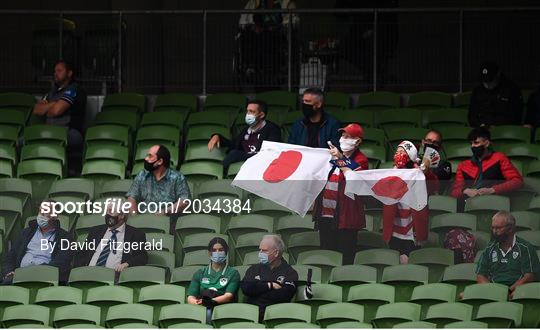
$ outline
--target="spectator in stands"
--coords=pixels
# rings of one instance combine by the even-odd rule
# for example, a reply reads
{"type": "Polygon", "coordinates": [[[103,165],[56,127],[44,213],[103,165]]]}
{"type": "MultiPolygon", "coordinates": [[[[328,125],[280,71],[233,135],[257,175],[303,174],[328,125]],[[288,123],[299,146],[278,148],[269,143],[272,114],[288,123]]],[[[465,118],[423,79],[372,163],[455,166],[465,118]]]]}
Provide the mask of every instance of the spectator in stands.
{"type": "MultiPolygon", "coordinates": [[[[439,156],[442,157],[441,151],[443,150],[442,141],[442,135],[438,130],[431,129],[427,133],[422,142],[419,149],[419,155],[421,159],[425,153],[426,148],[431,148],[439,152],[439,156]]],[[[446,159],[441,159],[438,166],[434,168],[431,168],[431,170],[438,178],[441,190],[445,188],[447,183],[450,181],[452,173],[451,165],[446,159]]]]}
{"type": "Polygon", "coordinates": [[[520,89],[502,73],[498,65],[493,62],[486,62],[481,66],[480,73],[481,85],[474,88],[471,97],[468,117],[470,126],[475,127],[499,125],[517,125],[521,124],[523,106],[523,102],[520,89]]]}
{"type": "Polygon", "coordinates": [[[530,128],[534,134],[534,130],[540,127],[540,86],[536,90],[529,95],[527,103],[527,108],[525,120],[525,124],[524,126],[530,128]]]}
{"type": "Polygon", "coordinates": [[[234,302],[237,296],[237,292],[239,287],[240,277],[238,271],[229,265],[227,261],[227,257],[229,252],[229,246],[223,238],[215,237],[208,243],[208,251],[210,259],[210,263],[199,270],[193,275],[187,294],[187,300],[188,304],[203,305],[207,307],[207,324],[211,321],[212,310],[215,305],[234,302]]]}
{"type": "Polygon", "coordinates": [[[223,161],[223,165],[227,168],[232,163],[244,161],[255,154],[259,151],[264,140],[271,141],[281,142],[281,132],[280,127],[266,119],[268,111],[266,103],[262,101],[255,100],[248,103],[246,111],[245,122],[248,126],[243,129],[232,141],[218,134],[213,134],[208,144],[208,148],[210,152],[216,147],[227,146],[228,150],[228,154],[223,161]]]}
{"type": "Polygon", "coordinates": [[[327,141],[331,141],[332,145],[338,145],[340,136],[338,129],[341,127],[339,121],[329,114],[325,112],[323,108],[324,102],[324,94],[319,88],[309,88],[304,91],[303,96],[302,109],[304,117],[294,122],[289,137],[288,143],[292,144],[301,145],[318,148],[328,148],[327,141]]]}
{"type": "Polygon", "coordinates": [[[86,95],[84,91],[75,80],[72,66],[64,60],[60,60],[55,64],[54,71],[54,85],[48,94],[34,106],[33,115],[41,117],[45,117],[45,123],[53,125],[64,126],[68,128],[68,148],[67,152],[70,175],[75,176],[79,174],[81,169],[82,147],[83,141],[86,100],[86,95]]]}
{"type": "Polygon", "coordinates": [[[510,192],[521,187],[523,183],[522,177],[518,171],[507,157],[502,153],[491,150],[491,136],[488,128],[480,127],[472,130],[469,134],[468,138],[471,142],[472,158],[459,163],[456,174],[454,183],[451,189],[451,196],[459,199],[458,208],[458,212],[463,211],[465,199],[479,195],[502,194],[510,192]]]}
{"type": "Polygon", "coordinates": [[[510,298],[517,286],[535,281],[535,274],[539,273],[540,269],[540,265],[535,247],[530,243],[515,235],[516,221],[514,217],[510,212],[504,211],[499,211],[492,217],[492,240],[483,252],[478,262],[476,271],[478,283],[488,283],[490,282],[503,284],[509,286],[510,298]]]}
{"type": "Polygon", "coordinates": [[[352,123],[339,130],[341,134],[339,149],[332,145],[330,149],[333,166],[330,172],[328,181],[324,189],[315,202],[313,212],[315,227],[319,230],[321,249],[333,250],[343,253],[343,264],[352,264],[355,256],[358,230],[365,228],[364,202],[362,197],[358,196],[349,197],[345,195],[345,180],[344,171],[349,170],[359,171],[368,169],[368,159],[359,149],[364,133],[360,125],[352,123]]]}
{"type": "Polygon", "coordinates": [[[259,247],[259,264],[253,265],[248,268],[240,286],[242,291],[247,297],[247,303],[253,304],[259,306],[259,323],[263,320],[266,307],[273,304],[290,302],[296,292],[296,286],[295,282],[298,281],[298,273],[283,259],[284,243],[278,235],[265,235],[262,240],[259,247]]]}
{"type": "MultiPolygon", "coordinates": [[[[413,251],[419,248],[421,244],[427,240],[429,229],[428,221],[429,215],[429,210],[427,206],[423,209],[419,211],[410,208],[401,202],[397,204],[389,205],[383,204],[383,239],[388,242],[390,248],[400,252],[400,263],[407,263],[409,254],[413,251]]],[[[421,168],[425,174],[428,194],[432,194],[439,190],[439,184],[437,176],[430,170],[428,161],[419,166],[417,156],[417,149],[411,141],[402,141],[398,146],[394,155],[394,168],[403,169],[421,168]]]]}
{"type": "Polygon", "coordinates": [[[173,207],[166,210],[162,210],[160,215],[167,215],[171,217],[171,233],[173,233],[176,225],[177,217],[186,205],[185,200],[190,198],[190,190],[186,180],[183,174],[170,168],[170,152],[164,145],[154,145],[148,150],[148,154],[144,161],[144,169],[138,173],[126,195],[131,205],[131,213],[138,213],[138,203],[146,203],[147,206],[149,202],[160,203],[174,203],[173,207]]]}
{"type": "Polygon", "coordinates": [[[42,202],[40,206],[40,211],[35,220],[31,220],[26,228],[21,231],[18,237],[13,243],[3,262],[2,269],[3,284],[11,284],[15,269],[35,265],[50,265],[59,268],[59,281],[63,283],[67,282],[69,275],[73,253],[68,249],[61,249],[61,241],[66,239],[71,242],[72,238],[70,234],[60,227],[60,223],[56,215],[53,215],[52,206],[53,200],[47,199],[42,202]],[[42,244],[46,239],[47,245],[46,249],[42,244]]]}
{"type": "MultiPolygon", "coordinates": [[[[127,224],[129,213],[119,213],[115,203],[108,206],[106,214],[104,218],[104,224],[91,228],[85,242],[84,248],[80,249],[75,261],[75,266],[102,266],[114,269],[118,274],[130,267],[146,265],[148,258],[147,253],[144,247],[146,241],[146,237],[145,233],[138,229],[127,224]],[[127,250],[126,246],[133,247],[127,250]]],[[[119,199],[122,206],[125,202],[125,199],[119,199]]]]}

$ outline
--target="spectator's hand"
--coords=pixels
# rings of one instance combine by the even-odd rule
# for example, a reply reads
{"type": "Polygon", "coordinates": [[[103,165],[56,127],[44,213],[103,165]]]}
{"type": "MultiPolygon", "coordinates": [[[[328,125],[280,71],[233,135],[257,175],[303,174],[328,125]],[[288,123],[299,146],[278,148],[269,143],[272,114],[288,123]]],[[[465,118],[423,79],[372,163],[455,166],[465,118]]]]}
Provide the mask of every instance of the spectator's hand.
{"type": "Polygon", "coordinates": [[[279,284],[275,282],[271,282],[272,288],[273,290],[277,290],[282,288],[283,287],[279,284]]]}
{"type": "Polygon", "coordinates": [[[491,188],[482,188],[477,190],[477,194],[480,195],[490,195],[495,193],[495,191],[494,189],[490,187],[491,188]]]}
{"type": "Polygon", "coordinates": [[[464,297],[464,292],[460,292],[458,295],[458,300],[462,300],[464,297]]]}
{"type": "Polygon", "coordinates": [[[342,158],[342,155],[340,151],[329,141],[328,140],[328,144],[330,153],[331,154],[333,159],[338,159],[342,158]]]}
{"type": "Polygon", "coordinates": [[[49,102],[47,100],[43,99],[41,100],[40,100],[36,103],[41,104],[46,104],[49,102]]]}
{"type": "Polygon", "coordinates": [[[527,128],[532,130],[533,128],[533,126],[529,124],[524,124],[523,127],[527,128]]]}
{"type": "Polygon", "coordinates": [[[116,268],[114,268],[116,272],[120,273],[121,272],[127,268],[128,268],[129,264],[127,263],[123,263],[121,264],[120,264],[116,266],[114,267],[116,268]]]}
{"type": "Polygon", "coordinates": [[[13,270],[12,272],[7,273],[4,278],[5,279],[6,279],[14,275],[14,274],[13,270]]]}
{"type": "Polygon", "coordinates": [[[464,190],[463,193],[469,197],[474,197],[478,195],[478,191],[479,190],[475,189],[468,188],[464,190]]]}
{"type": "Polygon", "coordinates": [[[196,305],[202,305],[202,299],[197,299],[196,301],[196,305]]]}
{"type": "Polygon", "coordinates": [[[217,148],[220,148],[220,139],[219,135],[216,134],[212,136],[208,143],[208,150],[211,151],[217,146],[217,148]]]}

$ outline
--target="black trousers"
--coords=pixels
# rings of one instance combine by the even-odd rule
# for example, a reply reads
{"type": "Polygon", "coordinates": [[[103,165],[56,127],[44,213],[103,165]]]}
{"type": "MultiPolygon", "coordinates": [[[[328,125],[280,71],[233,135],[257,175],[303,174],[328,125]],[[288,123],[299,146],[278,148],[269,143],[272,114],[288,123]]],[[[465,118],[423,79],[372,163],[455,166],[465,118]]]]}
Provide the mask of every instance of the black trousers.
{"type": "Polygon", "coordinates": [[[408,257],[411,252],[420,248],[419,246],[415,245],[414,241],[410,240],[405,240],[394,237],[392,237],[389,242],[389,248],[400,252],[400,255],[406,254],[408,257]]]}
{"type": "Polygon", "coordinates": [[[339,252],[343,254],[343,264],[346,265],[353,264],[355,255],[357,251],[357,236],[358,230],[354,229],[338,229],[334,227],[335,225],[330,221],[319,221],[317,225],[319,230],[321,249],[332,250],[339,252]]]}

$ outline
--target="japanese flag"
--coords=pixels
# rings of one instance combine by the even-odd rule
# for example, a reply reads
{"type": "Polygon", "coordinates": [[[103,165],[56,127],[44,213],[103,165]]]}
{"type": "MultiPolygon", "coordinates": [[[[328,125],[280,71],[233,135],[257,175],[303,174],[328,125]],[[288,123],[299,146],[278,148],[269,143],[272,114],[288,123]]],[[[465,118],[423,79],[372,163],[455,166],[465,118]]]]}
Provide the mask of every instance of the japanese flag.
{"type": "Polygon", "coordinates": [[[424,208],[427,204],[427,192],[425,174],[419,169],[379,169],[375,170],[355,171],[347,171],[345,174],[346,181],[345,194],[351,197],[355,194],[372,196],[387,205],[402,203],[413,209],[418,211],[424,208]]]}
{"type": "Polygon", "coordinates": [[[332,166],[329,162],[331,157],[328,149],[318,148],[311,148],[302,146],[266,141],[264,141],[259,152],[244,163],[231,184],[257,195],[270,200],[291,210],[302,216],[304,216],[326,184],[332,166]]]}

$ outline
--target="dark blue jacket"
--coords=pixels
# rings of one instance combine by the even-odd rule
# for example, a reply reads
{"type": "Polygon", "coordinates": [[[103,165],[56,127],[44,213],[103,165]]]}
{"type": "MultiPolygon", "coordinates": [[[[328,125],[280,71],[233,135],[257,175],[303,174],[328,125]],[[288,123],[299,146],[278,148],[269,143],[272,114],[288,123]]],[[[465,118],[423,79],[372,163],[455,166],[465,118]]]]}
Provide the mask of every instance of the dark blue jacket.
{"type": "MultiPolygon", "coordinates": [[[[22,230],[18,238],[14,242],[5,259],[2,266],[3,276],[13,271],[20,266],[22,260],[26,253],[28,244],[34,235],[37,229],[37,224],[36,220],[31,220],[28,227],[22,230]]],[[[73,253],[70,249],[61,249],[61,239],[68,239],[71,243],[72,239],[70,234],[61,228],[60,228],[58,219],[55,223],[56,230],[55,239],[56,244],[51,256],[51,260],[48,265],[57,267],[59,270],[59,282],[67,282],[69,275],[73,253]]]]}
{"type": "MultiPolygon", "coordinates": [[[[341,126],[338,120],[329,114],[323,111],[322,113],[321,124],[319,134],[319,148],[328,148],[327,141],[331,141],[334,146],[338,147],[341,134],[337,131],[341,126]]],[[[308,142],[308,131],[303,117],[294,122],[289,136],[288,143],[293,144],[306,146],[308,142]]]]}

